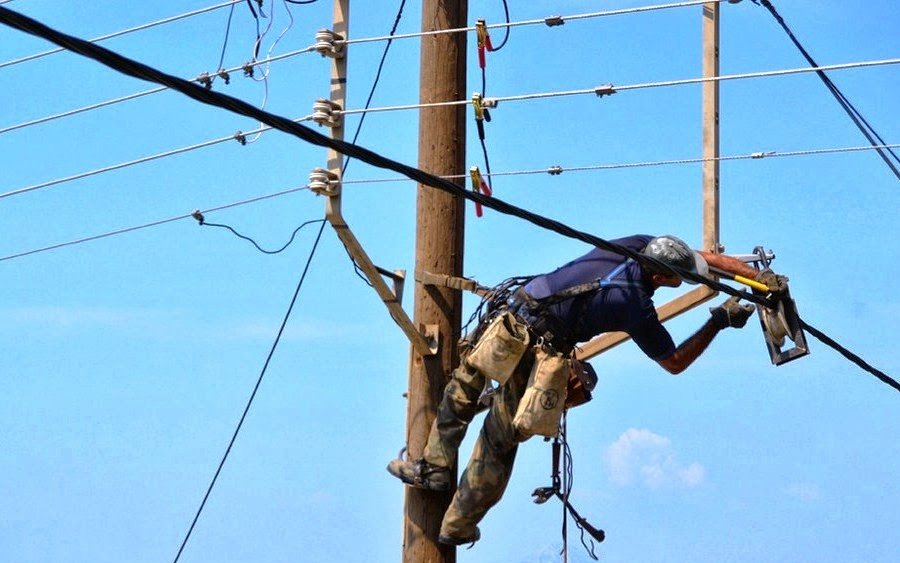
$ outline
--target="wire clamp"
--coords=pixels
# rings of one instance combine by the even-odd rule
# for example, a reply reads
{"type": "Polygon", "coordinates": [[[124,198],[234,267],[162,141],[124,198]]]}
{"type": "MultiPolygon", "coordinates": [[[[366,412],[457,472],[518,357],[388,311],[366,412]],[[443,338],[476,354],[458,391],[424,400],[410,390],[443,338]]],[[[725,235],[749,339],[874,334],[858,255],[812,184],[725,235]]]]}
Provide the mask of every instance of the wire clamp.
{"type": "Polygon", "coordinates": [[[246,135],[242,133],[243,132],[239,130],[234,134],[233,138],[237,141],[244,147],[247,143],[246,135]]]}
{"type": "Polygon", "coordinates": [[[230,76],[228,72],[223,68],[217,72],[217,76],[223,79],[226,86],[230,84],[230,76]]]}
{"type": "Polygon", "coordinates": [[[204,216],[201,212],[200,210],[194,210],[191,214],[191,215],[194,219],[198,221],[199,225],[203,225],[205,221],[205,217],[204,216]]]}
{"type": "Polygon", "coordinates": [[[242,69],[244,76],[249,78],[253,78],[254,74],[254,65],[252,61],[248,61],[242,65],[242,69]]]}
{"type": "Polygon", "coordinates": [[[333,196],[340,194],[340,183],[337,174],[326,169],[317,167],[310,172],[308,185],[309,189],[318,195],[333,196]]]}
{"type": "Polygon", "coordinates": [[[495,51],[484,19],[478,19],[476,22],[477,46],[479,63],[481,69],[485,69],[486,65],[485,51],[495,51]]]}
{"type": "Polygon", "coordinates": [[[548,174],[555,176],[561,175],[562,174],[564,170],[561,166],[557,165],[553,165],[547,169],[548,174]]]}
{"type": "Polygon", "coordinates": [[[342,119],[341,106],[338,104],[327,99],[318,98],[313,105],[313,113],[311,119],[320,126],[324,125],[332,128],[337,127],[341,124],[342,119]]]}
{"type": "Polygon", "coordinates": [[[595,93],[597,97],[602,97],[607,95],[611,95],[616,93],[615,87],[611,84],[605,84],[595,88],[595,93]]]}
{"type": "Polygon", "coordinates": [[[754,159],[761,159],[775,154],[775,151],[758,151],[760,152],[755,152],[751,154],[751,158],[754,159]]]}
{"type": "MultiPolygon", "coordinates": [[[[492,194],[492,190],[481,174],[478,166],[474,165],[470,167],[470,175],[472,183],[472,190],[477,193],[482,193],[486,196],[490,197],[492,194]]],[[[475,205],[476,217],[482,217],[483,215],[482,204],[476,201],[475,205]]]]}
{"type": "Polygon", "coordinates": [[[212,90],[212,79],[208,72],[202,72],[195,80],[202,85],[208,90],[212,90]]]}
{"type": "Polygon", "coordinates": [[[544,19],[544,23],[549,27],[560,26],[566,24],[562,16],[550,16],[544,19]]]}
{"type": "Polygon", "coordinates": [[[342,36],[329,29],[320,29],[315,36],[315,42],[314,49],[323,57],[327,56],[333,58],[342,58],[344,54],[343,44],[335,43],[345,40],[342,36]]]}

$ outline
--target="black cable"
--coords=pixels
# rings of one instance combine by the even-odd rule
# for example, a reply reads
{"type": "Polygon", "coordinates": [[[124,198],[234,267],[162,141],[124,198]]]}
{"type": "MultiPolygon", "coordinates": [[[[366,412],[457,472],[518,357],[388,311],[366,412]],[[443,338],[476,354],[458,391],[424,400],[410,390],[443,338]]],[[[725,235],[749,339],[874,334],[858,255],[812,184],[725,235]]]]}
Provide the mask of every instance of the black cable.
{"type": "Polygon", "coordinates": [[[898,382],[879,370],[871,366],[858,356],[854,354],[820,331],[803,320],[798,319],[802,328],[830,347],[834,349],[862,369],[870,373],[886,384],[900,392],[900,382],[898,382]]]}
{"type": "Polygon", "coordinates": [[[502,0],[503,5],[504,9],[506,26],[505,29],[505,34],[504,38],[501,43],[493,48],[494,52],[498,51],[503,48],[506,44],[509,38],[510,34],[510,17],[508,5],[506,0],[502,0]]]}
{"type": "MultiPolygon", "coordinates": [[[[361,146],[331,138],[282,116],[271,114],[241,100],[164,73],[95,44],[59,32],[35,20],[6,8],[0,7],[0,23],[43,38],[69,50],[95,60],[126,75],[164,85],[202,103],[222,108],[254,119],[315,145],[329,148],[364,161],[370,165],[395,171],[417,182],[481,204],[500,213],[511,215],[562,235],[637,261],[643,266],[677,275],[681,278],[705,285],[717,291],[771,308],[776,305],[775,300],[736,289],[726,284],[663,263],[653,258],[513,205],[498,198],[467,190],[452,182],[416,168],[393,160],[361,146]]],[[[891,381],[891,386],[900,390],[900,385],[883,373],[878,378],[891,381]]],[[[874,374],[877,370],[866,363],[864,369],[874,374]]]]}
{"type": "MultiPolygon", "coordinates": [[[[885,142],[853,105],[822,70],[816,70],[817,74],[851,119],[882,158],[898,179],[900,179],[900,170],[897,165],[900,164],[900,158],[888,147],[884,147],[885,142]],[[888,155],[893,157],[895,164],[888,155]]],[[[762,4],[772,15],[781,26],[809,64],[813,67],[819,66],[803,46],[769,0],[753,0],[757,5],[762,4]]]]}
{"type": "Polygon", "coordinates": [[[318,1],[319,0],[283,0],[288,3],[301,5],[306,4],[312,4],[318,1]]]}
{"type": "Polygon", "coordinates": [[[231,4],[230,10],[226,26],[225,35],[220,55],[220,58],[217,66],[217,70],[221,70],[223,67],[226,50],[229,40],[232,21],[234,14],[235,4],[231,4]]]}
{"type": "MultiPolygon", "coordinates": [[[[369,108],[371,103],[381,76],[388,52],[391,46],[395,34],[401,20],[406,0],[402,0],[389,34],[390,38],[387,41],[371,88],[365,104],[365,109],[369,108]]],[[[344,245],[345,250],[353,265],[356,275],[372,288],[372,284],[363,273],[359,265],[353,257],[348,248],[344,245]]],[[[360,134],[364,121],[369,112],[363,112],[357,125],[353,138],[351,142],[355,144],[360,134]]],[[[343,178],[351,160],[351,156],[347,156],[344,162],[341,173],[342,178],[343,178]]]]}
{"type": "Polygon", "coordinates": [[[209,223],[204,221],[200,221],[199,225],[204,226],[224,228],[232,232],[235,236],[248,241],[256,247],[260,252],[271,255],[277,254],[285,250],[294,240],[299,231],[306,226],[313,223],[325,221],[325,219],[306,221],[295,229],[287,242],[283,246],[276,250],[268,250],[264,249],[253,239],[238,232],[230,226],[225,224],[209,223]]]}
{"type": "Polygon", "coordinates": [[[276,338],[269,352],[250,396],[223,456],[220,461],[201,503],[183,540],[172,563],[177,563],[183,551],[202,512],[244,422],[278,344],[281,338],[289,318],[296,302],[325,226],[326,222],[323,220],[313,246],[282,322],[277,333],[276,338]]]}

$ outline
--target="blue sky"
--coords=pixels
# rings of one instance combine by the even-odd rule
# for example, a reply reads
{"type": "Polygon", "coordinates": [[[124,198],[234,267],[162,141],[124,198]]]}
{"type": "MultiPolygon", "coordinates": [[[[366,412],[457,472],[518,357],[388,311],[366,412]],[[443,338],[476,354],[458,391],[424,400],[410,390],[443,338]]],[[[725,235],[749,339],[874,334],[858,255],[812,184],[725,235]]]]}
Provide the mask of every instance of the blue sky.
{"type": "MultiPolygon", "coordinates": [[[[315,238],[315,226],[306,227],[284,253],[268,257],[227,232],[186,220],[0,262],[4,290],[0,302],[0,491],[6,522],[0,529],[0,554],[12,562],[170,562],[180,544],[258,376],[315,238]]],[[[628,343],[592,360],[601,379],[593,401],[568,416],[575,461],[574,505],[608,535],[598,551],[605,562],[722,561],[889,562],[900,554],[900,454],[898,394],[812,338],[812,355],[775,368],[754,321],[745,330],[724,332],[692,369],[672,378],[628,343]]],[[[383,470],[404,443],[409,345],[371,289],[357,275],[333,231],[325,231],[287,328],[244,426],[180,561],[397,561],[401,555],[402,487],[383,470]]],[[[758,244],[774,250],[804,319],[894,378],[900,373],[896,346],[900,306],[891,285],[899,274],[894,215],[900,203],[897,179],[873,151],[722,162],[721,167],[721,239],[728,252],[749,253],[758,244]]],[[[325,164],[324,150],[269,131],[245,146],[227,143],[0,199],[0,258],[305,185],[310,169],[325,164]]],[[[486,127],[492,170],[507,172],[701,157],[699,85],[500,103],[486,127]]],[[[507,96],[700,77],[700,7],[648,13],[514,28],[506,48],[488,55],[487,96],[507,96]]],[[[257,128],[251,121],[167,92],[0,134],[3,193],[257,128]]],[[[696,245],[701,237],[700,164],[495,177],[494,193],[507,201],[608,239],[636,232],[673,233],[696,245]]],[[[867,143],[814,74],[723,82],[721,89],[722,156],[863,146],[867,143]]],[[[482,523],[483,541],[457,555],[460,561],[534,563],[560,560],[560,506],[531,504],[530,492],[549,483],[549,445],[533,440],[523,445],[506,496],[482,523]]],[[[0,128],[152,88],[70,53],[0,68],[0,128]]],[[[896,3],[794,0],[774,4],[821,65],[900,57],[896,3]]],[[[385,268],[414,270],[415,186],[410,182],[363,182],[397,175],[353,161],[346,175],[344,214],[374,261],[385,268]]],[[[479,219],[469,207],[464,270],[488,285],[511,275],[544,272],[586,251],[584,245],[488,210],[479,219]]],[[[217,67],[228,8],[104,42],[107,47],[178,76],[191,77],[217,67]]],[[[805,62],[765,9],[747,1],[722,6],[721,73],[728,74],[806,67],[805,62]]],[[[14,1],[3,4],[78,37],[94,37],[215,4],[198,0],[154,3],[14,1]]],[[[268,248],[280,247],[299,224],[323,217],[324,202],[306,190],[206,215],[209,222],[230,224],[268,248]]],[[[832,72],[832,79],[888,143],[900,142],[900,69],[893,65],[832,72]]],[[[327,95],[329,62],[311,52],[270,65],[266,109],[295,119],[310,114],[313,99],[327,95]]],[[[407,164],[416,163],[417,113],[370,113],[358,143],[407,164]]],[[[373,107],[417,103],[418,39],[394,41],[373,107]]],[[[331,25],[331,1],[292,7],[294,23],[275,47],[272,43],[289,22],[280,2],[260,52],[285,53],[311,45],[316,30],[331,25]]],[[[623,0],[509,3],[513,21],[652,4],[623,0]]],[[[349,108],[363,107],[384,43],[363,43],[349,48],[349,108]]],[[[353,3],[350,37],[383,36],[392,26],[399,2],[353,3]]],[[[245,3],[237,3],[224,66],[238,67],[250,59],[257,31],[245,3]]],[[[48,49],[50,44],[4,27],[0,29],[0,63],[48,49]]],[[[219,90],[262,105],[267,85],[236,74],[219,90]]],[[[677,342],[689,336],[707,317],[704,306],[668,324],[677,342]]],[[[471,1],[469,20],[502,21],[502,3],[471,1]]],[[[415,1],[405,8],[399,32],[418,32],[421,14],[415,1]]],[[[481,88],[471,36],[468,93],[481,88]]],[[[484,165],[470,119],[470,163],[484,165]]],[[[569,560],[588,561],[572,534],[569,560]]],[[[659,304],[680,292],[658,293],[659,304]]]]}

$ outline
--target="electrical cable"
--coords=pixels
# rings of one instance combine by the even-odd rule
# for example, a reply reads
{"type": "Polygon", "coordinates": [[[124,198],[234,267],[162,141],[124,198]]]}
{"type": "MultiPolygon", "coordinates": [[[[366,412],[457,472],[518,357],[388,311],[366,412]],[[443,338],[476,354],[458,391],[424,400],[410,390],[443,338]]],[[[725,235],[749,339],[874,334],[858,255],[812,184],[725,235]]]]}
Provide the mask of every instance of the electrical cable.
{"type": "MultiPolygon", "coordinates": [[[[239,132],[229,136],[214,139],[188,146],[175,149],[104,167],[24,187],[0,194],[0,199],[18,195],[97,175],[172,156],[189,152],[229,141],[237,140],[243,144],[247,135],[257,134],[273,129],[269,126],[263,126],[255,130],[245,133],[239,132]]],[[[297,123],[310,120],[313,116],[309,115],[296,120],[297,123]]]]}
{"type": "MultiPolygon", "coordinates": [[[[37,21],[0,6],[0,23],[46,39],[132,77],[164,84],[195,100],[253,118],[317,146],[322,146],[361,160],[373,166],[392,170],[423,184],[478,203],[502,213],[511,215],[562,235],[637,261],[641,265],[674,274],[684,279],[705,285],[717,291],[741,298],[753,303],[771,308],[777,303],[771,299],[736,289],[726,284],[663,263],[650,257],[506,202],[498,198],[486,196],[429,173],[391,159],[363,147],[337,139],[333,139],[286,118],[263,111],[239,99],[210,90],[167,74],[102,47],[54,30],[37,21]]],[[[862,361],[859,366],[882,379],[894,380],[862,361]]]]}
{"type": "MultiPolygon", "coordinates": [[[[565,16],[553,16],[546,18],[496,24],[490,24],[486,26],[487,30],[504,27],[508,28],[521,26],[540,25],[555,26],[570,21],[603,17],[642,13],[659,10],[696,6],[713,3],[721,3],[731,0],[695,0],[690,1],[631,8],[611,10],[565,16]]],[[[394,35],[395,39],[417,38],[436,35],[471,32],[478,30],[474,25],[468,27],[402,34],[394,35]]],[[[388,40],[390,36],[379,36],[375,37],[349,39],[334,42],[345,45],[388,40]]]]}
{"type": "Polygon", "coordinates": [[[198,212],[191,215],[198,221],[201,226],[215,227],[227,229],[236,236],[251,243],[258,250],[262,253],[270,255],[278,254],[286,249],[294,240],[298,232],[307,225],[317,222],[324,221],[324,219],[307,221],[303,223],[295,229],[287,242],[282,246],[275,250],[267,250],[263,248],[252,238],[240,233],[232,227],[226,224],[212,223],[206,222],[202,215],[198,212]],[[199,213],[200,218],[197,217],[199,213]]]}
{"type": "MultiPolygon", "coordinates": [[[[365,108],[369,107],[373,98],[380,79],[389,50],[393,42],[392,40],[388,40],[383,51],[381,59],[378,66],[374,80],[365,104],[365,108]]],[[[355,274],[368,285],[372,287],[371,283],[365,275],[348,248],[344,244],[344,248],[354,267],[355,274]]],[[[389,35],[393,36],[396,32],[401,20],[406,0],[401,0],[401,2],[396,15],[389,35]]],[[[367,114],[363,113],[358,123],[351,142],[355,144],[359,136],[367,114]]],[[[352,159],[348,156],[344,161],[342,166],[341,175],[342,180],[352,159]]]]}
{"type": "MultiPolygon", "coordinates": [[[[154,88],[117,98],[52,115],[5,127],[0,129],[0,134],[64,118],[124,102],[168,90],[167,85],[154,88]]],[[[238,71],[246,71],[260,65],[287,59],[299,55],[315,51],[315,45],[293,51],[254,63],[249,62],[241,66],[225,69],[224,72],[229,74],[238,71]]],[[[207,74],[211,81],[214,75],[207,74]]],[[[197,81],[199,77],[191,79],[197,81]]]]}
{"type": "Polygon", "coordinates": [[[288,307],[266,359],[237,425],[197,511],[172,563],[178,562],[203,510],[215,484],[236,440],[269,366],[270,362],[279,343],[291,314],[295,305],[312,260],[314,256],[323,231],[327,222],[323,219],[314,243],[288,307]]]}
{"type": "MultiPolygon", "coordinates": [[[[816,73],[847,114],[873,147],[880,144],[885,145],[884,141],[850,101],[846,97],[822,70],[817,70],[816,73]]],[[[751,0],[758,5],[761,3],[768,10],[811,66],[815,67],[819,66],[803,46],[769,0],[751,0]]],[[[900,180],[900,170],[898,166],[900,159],[891,149],[884,150],[878,149],[878,153],[897,178],[900,180]]]]}
{"type": "MultiPolygon", "coordinates": [[[[634,167],[660,166],[677,164],[698,163],[715,160],[726,161],[753,159],[815,155],[873,150],[871,146],[852,147],[779,152],[774,151],[753,153],[745,155],[643,162],[637,163],[612,164],[572,167],[553,166],[541,169],[501,172],[494,172],[494,176],[549,174],[557,177],[563,172],[582,172],[634,167]]],[[[174,217],[136,226],[119,229],[102,234],[51,245],[2,257],[0,261],[9,260],[68,246],[78,244],[180,220],[190,218],[192,214],[185,214],[174,217]]],[[[281,191],[205,210],[201,213],[212,212],[289,194],[309,188],[302,186],[281,191]]],[[[391,178],[343,180],[342,185],[406,182],[413,181],[404,176],[391,178]]],[[[442,175],[441,179],[454,180],[465,179],[466,175],[442,175]]],[[[888,145],[893,148],[900,148],[900,144],[888,145]]]]}
{"type": "Polygon", "coordinates": [[[130,227],[122,228],[107,232],[38,248],[1,257],[0,262],[19,258],[35,254],[84,243],[144,229],[194,217],[195,213],[199,212],[205,214],[241,206],[309,189],[307,185],[247,199],[181,215],[130,227]]]}
{"type": "Polygon", "coordinates": [[[505,28],[505,34],[503,39],[499,45],[493,47],[494,52],[501,50],[506,44],[510,36],[510,18],[509,9],[508,5],[507,0],[502,0],[504,10],[506,27],[505,28]]]}
{"type": "MultiPolygon", "coordinates": [[[[99,42],[143,30],[177,21],[233,5],[242,0],[230,0],[226,2],[163,19],[98,37],[88,40],[93,43],[99,42]]],[[[57,48],[45,51],[0,63],[0,68],[3,68],[34,60],[64,51],[64,48],[57,48]]]]}

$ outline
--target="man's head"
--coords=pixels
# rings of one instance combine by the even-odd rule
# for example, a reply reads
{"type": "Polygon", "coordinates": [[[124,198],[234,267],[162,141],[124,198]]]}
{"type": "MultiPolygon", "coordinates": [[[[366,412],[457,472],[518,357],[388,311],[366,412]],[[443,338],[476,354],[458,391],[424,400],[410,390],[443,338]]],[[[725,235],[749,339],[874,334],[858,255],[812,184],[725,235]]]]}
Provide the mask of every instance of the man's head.
{"type": "MultiPolygon", "coordinates": [[[[652,257],[666,265],[702,276],[708,275],[708,265],[703,257],[694,251],[680,239],[671,235],[665,235],[654,238],[650,241],[642,252],[646,256],[652,257]]],[[[696,282],[673,275],[671,271],[651,266],[644,266],[651,276],[652,281],[658,285],[677,287],[682,280],[690,284],[696,284],[696,282]]]]}

